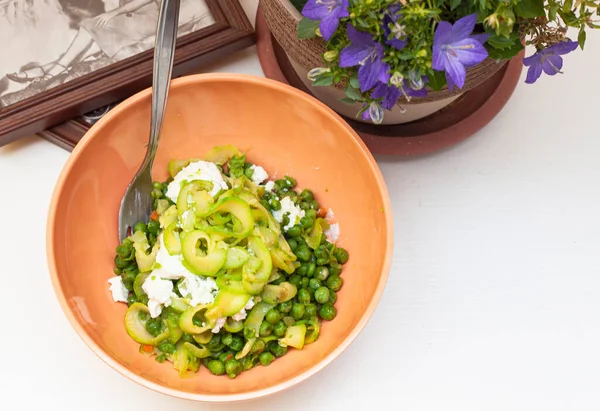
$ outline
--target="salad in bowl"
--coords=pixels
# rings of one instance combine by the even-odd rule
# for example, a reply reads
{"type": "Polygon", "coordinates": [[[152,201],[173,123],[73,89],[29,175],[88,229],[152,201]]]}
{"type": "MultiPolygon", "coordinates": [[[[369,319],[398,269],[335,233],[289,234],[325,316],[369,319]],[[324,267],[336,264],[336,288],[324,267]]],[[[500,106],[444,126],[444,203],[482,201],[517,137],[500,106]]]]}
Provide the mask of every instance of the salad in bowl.
{"type": "Polygon", "coordinates": [[[128,237],[117,247],[114,259],[114,276],[108,280],[114,302],[129,305],[123,321],[127,333],[140,347],[140,353],[171,364],[182,376],[197,372],[204,366],[211,374],[233,378],[257,366],[267,366],[292,349],[300,350],[318,340],[323,322],[335,320],[337,293],[343,286],[342,271],[350,256],[345,249],[336,245],[340,229],[333,212],[319,204],[309,187],[300,189],[292,175],[271,180],[263,167],[246,161],[246,156],[233,145],[216,146],[202,158],[174,159],[168,163],[169,178],[165,181],[155,181],[153,190],[154,210],[146,222],[139,222],[128,237]]]}

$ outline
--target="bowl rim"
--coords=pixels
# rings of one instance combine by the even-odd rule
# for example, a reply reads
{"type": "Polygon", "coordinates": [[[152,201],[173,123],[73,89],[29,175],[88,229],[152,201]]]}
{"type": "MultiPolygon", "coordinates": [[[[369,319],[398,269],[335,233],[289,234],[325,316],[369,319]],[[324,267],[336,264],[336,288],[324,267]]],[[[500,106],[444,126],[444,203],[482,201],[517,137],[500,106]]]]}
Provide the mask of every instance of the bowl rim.
{"type": "Polygon", "coordinates": [[[383,212],[387,228],[387,246],[380,279],[372,299],[355,326],[345,339],[327,356],[313,366],[294,377],[269,387],[249,392],[234,394],[201,394],[185,392],[149,381],[119,363],[92,340],[75,317],[67,301],[58,277],[53,242],[53,237],[56,230],[56,214],[58,201],[64,189],[66,178],[82,152],[113,118],[129,107],[151,97],[151,88],[140,91],[120,103],[93,125],[73,150],[60,173],[53,192],[47,217],[46,240],[46,257],[55,294],[67,319],[80,338],[99,358],[123,376],[136,383],[152,390],[172,397],[206,403],[227,403],[242,402],[269,396],[286,390],[312,377],[340,356],[355,340],[370,320],[380,301],[389,276],[393,254],[394,241],[393,220],[390,196],[382,174],[373,156],[359,136],[337,113],[315,98],[286,84],[274,80],[247,74],[219,73],[205,73],[184,76],[172,80],[171,89],[183,88],[192,84],[228,82],[239,83],[249,83],[279,91],[303,100],[317,108],[346,129],[367,160],[383,198],[383,212]]]}

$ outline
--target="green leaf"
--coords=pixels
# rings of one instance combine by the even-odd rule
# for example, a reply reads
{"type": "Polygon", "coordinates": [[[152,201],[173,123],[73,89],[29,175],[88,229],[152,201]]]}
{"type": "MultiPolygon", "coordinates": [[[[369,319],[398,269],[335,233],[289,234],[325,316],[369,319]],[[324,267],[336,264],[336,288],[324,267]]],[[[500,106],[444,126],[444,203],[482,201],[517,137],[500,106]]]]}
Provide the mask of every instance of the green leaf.
{"type": "Polygon", "coordinates": [[[515,43],[519,43],[518,32],[513,31],[508,38],[502,35],[498,35],[494,33],[489,36],[487,40],[487,45],[497,49],[507,49],[513,47],[515,43]]]}
{"type": "Polygon", "coordinates": [[[524,49],[524,46],[520,42],[516,42],[510,47],[501,49],[488,46],[486,48],[488,52],[488,56],[493,59],[500,60],[505,60],[510,59],[517,55],[520,51],[524,49]]]}
{"type": "Polygon", "coordinates": [[[359,89],[360,87],[359,83],[358,78],[357,76],[352,76],[349,81],[351,86],[356,89],[359,89]]]}
{"type": "Polygon", "coordinates": [[[461,1],[462,0],[451,0],[450,3],[450,9],[453,10],[460,5],[461,1]]]}
{"type": "Polygon", "coordinates": [[[586,33],[584,28],[581,28],[578,35],[578,42],[581,49],[582,51],[584,48],[584,47],[586,39],[586,33]]]}
{"type": "Polygon", "coordinates": [[[319,26],[319,21],[313,20],[303,17],[298,24],[297,28],[298,34],[298,39],[308,39],[312,38],[316,36],[316,30],[319,26]]]}
{"type": "Polygon", "coordinates": [[[313,82],[313,86],[329,86],[333,85],[333,78],[330,73],[326,73],[326,74],[320,76],[313,82]]]}
{"type": "Polygon", "coordinates": [[[447,83],[446,80],[445,73],[441,71],[433,71],[432,75],[428,76],[429,82],[428,80],[427,86],[436,91],[440,91],[447,83]]]}
{"type": "Polygon", "coordinates": [[[347,97],[354,100],[358,100],[362,98],[362,95],[359,90],[355,88],[350,85],[348,85],[344,91],[347,97]]]}
{"type": "Polygon", "coordinates": [[[566,12],[558,9],[558,13],[566,25],[574,27],[579,27],[579,20],[575,14],[571,10],[566,12]]]}
{"type": "Polygon", "coordinates": [[[544,4],[544,0],[520,0],[515,6],[515,11],[517,15],[523,18],[531,18],[540,17],[545,15],[544,4]]]}
{"type": "Polygon", "coordinates": [[[556,15],[559,8],[559,4],[555,4],[551,6],[549,10],[548,17],[550,21],[554,21],[556,19],[556,15]]]}
{"type": "Polygon", "coordinates": [[[348,97],[342,97],[344,98],[340,98],[339,101],[345,104],[351,105],[356,103],[356,101],[348,97]]]}

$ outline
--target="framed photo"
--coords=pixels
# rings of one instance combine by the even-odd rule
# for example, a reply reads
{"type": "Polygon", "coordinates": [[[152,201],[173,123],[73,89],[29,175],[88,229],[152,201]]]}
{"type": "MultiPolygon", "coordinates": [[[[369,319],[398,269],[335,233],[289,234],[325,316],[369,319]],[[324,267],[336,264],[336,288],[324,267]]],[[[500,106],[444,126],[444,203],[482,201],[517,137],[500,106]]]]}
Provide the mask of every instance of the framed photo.
{"type": "MultiPolygon", "coordinates": [[[[88,127],[99,116],[119,101],[152,85],[153,52],[160,0],[0,0],[0,54],[0,146],[23,137],[75,122],[88,127]]],[[[203,65],[255,43],[254,31],[238,0],[181,0],[179,27],[173,72],[173,77],[184,75],[203,65]]]]}

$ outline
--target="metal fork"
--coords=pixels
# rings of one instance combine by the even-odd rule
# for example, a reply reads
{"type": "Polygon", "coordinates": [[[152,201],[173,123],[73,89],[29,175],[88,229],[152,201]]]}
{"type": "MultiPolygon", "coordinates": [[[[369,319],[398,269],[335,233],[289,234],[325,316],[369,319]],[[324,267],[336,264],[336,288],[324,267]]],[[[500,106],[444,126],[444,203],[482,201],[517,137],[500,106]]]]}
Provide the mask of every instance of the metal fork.
{"type": "Polygon", "coordinates": [[[147,222],[154,206],[151,194],[153,187],[151,172],[159,142],[169,90],[172,72],[179,17],[180,0],[161,0],[155,44],[152,93],[151,130],[146,155],[136,175],[130,184],[121,202],[118,220],[119,241],[123,242],[137,222],[147,222]]]}

